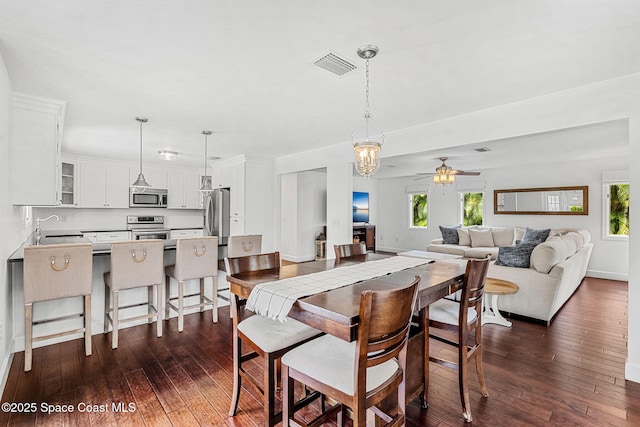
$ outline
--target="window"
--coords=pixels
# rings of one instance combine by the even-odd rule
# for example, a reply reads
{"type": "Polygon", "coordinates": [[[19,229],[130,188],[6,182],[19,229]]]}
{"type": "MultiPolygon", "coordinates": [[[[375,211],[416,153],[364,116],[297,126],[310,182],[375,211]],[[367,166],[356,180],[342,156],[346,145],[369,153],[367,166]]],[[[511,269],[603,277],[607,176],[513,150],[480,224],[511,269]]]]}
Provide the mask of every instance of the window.
{"type": "Polygon", "coordinates": [[[547,198],[547,211],[552,212],[559,212],[560,210],[560,196],[558,195],[548,195],[547,198]]]}
{"type": "Polygon", "coordinates": [[[460,223],[465,226],[479,225],[483,225],[483,193],[479,192],[467,192],[465,193],[460,193],[460,204],[459,208],[460,214],[460,223]]]}
{"type": "Polygon", "coordinates": [[[605,221],[605,237],[610,238],[628,238],[629,232],[629,184],[622,182],[605,184],[604,193],[606,198],[604,205],[606,210],[604,215],[605,221]]]}
{"type": "Polygon", "coordinates": [[[409,224],[410,228],[428,228],[428,198],[427,194],[420,194],[417,193],[413,194],[409,194],[409,204],[410,220],[409,224]]]}

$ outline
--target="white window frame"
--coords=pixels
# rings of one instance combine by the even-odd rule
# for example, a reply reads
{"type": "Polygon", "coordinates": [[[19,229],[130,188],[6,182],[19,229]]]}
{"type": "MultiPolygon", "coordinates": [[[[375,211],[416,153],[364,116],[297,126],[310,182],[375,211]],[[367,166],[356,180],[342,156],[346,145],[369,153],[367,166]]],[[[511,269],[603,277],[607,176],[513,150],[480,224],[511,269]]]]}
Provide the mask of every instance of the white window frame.
{"type": "Polygon", "coordinates": [[[431,221],[430,218],[431,211],[430,206],[430,198],[429,191],[414,191],[412,192],[407,192],[407,194],[408,218],[407,216],[409,230],[429,230],[431,221]],[[414,225],[413,216],[413,195],[426,195],[427,201],[427,226],[423,227],[414,225]]]}
{"type": "Polygon", "coordinates": [[[628,241],[630,236],[626,235],[613,235],[609,233],[610,227],[610,190],[612,185],[625,184],[629,184],[629,180],[613,180],[609,181],[605,181],[603,185],[603,200],[602,207],[603,205],[602,222],[602,240],[623,241],[628,241]]]}
{"type": "Polygon", "coordinates": [[[464,195],[468,193],[481,193],[483,198],[482,217],[482,221],[484,226],[485,212],[485,205],[484,200],[485,192],[480,190],[466,190],[462,191],[458,191],[458,212],[459,224],[462,225],[464,224],[464,195]]]}

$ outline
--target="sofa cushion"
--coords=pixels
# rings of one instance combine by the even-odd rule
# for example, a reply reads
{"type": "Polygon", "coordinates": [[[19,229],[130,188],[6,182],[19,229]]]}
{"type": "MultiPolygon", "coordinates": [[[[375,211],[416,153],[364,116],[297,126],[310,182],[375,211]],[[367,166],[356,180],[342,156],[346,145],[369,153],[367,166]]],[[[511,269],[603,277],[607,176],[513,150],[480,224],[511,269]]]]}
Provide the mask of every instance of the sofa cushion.
{"type": "Polygon", "coordinates": [[[576,246],[576,251],[581,250],[584,245],[584,239],[583,237],[580,233],[573,231],[566,234],[566,237],[573,240],[576,246]]]}
{"type": "Polygon", "coordinates": [[[442,236],[444,244],[458,244],[459,242],[458,234],[457,229],[458,231],[459,226],[449,227],[439,226],[442,236]]]}
{"type": "Polygon", "coordinates": [[[538,245],[535,243],[521,243],[515,246],[501,247],[500,246],[497,259],[495,264],[504,266],[524,268],[530,268],[530,260],[532,251],[538,245]]]}
{"type": "MultiPolygon", "coordinates": [[[[565,245],[566,249],[566,254],[565,258],[571,256],[576,253],[576,252],[579,248],[577,247],[576,240],[575,238],[572,238],[566,235],[556,237],[565,245]]],[[[555,237],[554,240],[556,239],[555,237]]]]}
{"type": "Polygon", "coordinates": [[[469,233],[469,229],[465,228],[459,228],[457,229],[459,241],[458,244],[462,246],[471,246],[471,242],[469,233]]]}
{"type": "Polygon", "coordinates": [[[527,227],[524,235],[522,239],[521,238],[521,243],[532,243],[539,244],[545,241],[548,237],[551,230],[549,229],[538,230],[529,228],[527,227]]]}
{"type": "Polygon", "coordinates": [[[491,259],[493,260],[497,259],[499,248],[497,247],[479,247],[475,248],[469,248],[464,251],[464,258],[477,258],[481,259],[486,257],[487,255],[491,255],[491,259]]]}
{"type": "Polygon", "coordinates": [[[512,246],[514,242],[514,227],[491,227],[494,245],[499,247],[502,246],[512,246]]]}
{"type": "Polygon", "coordinates": [[[492,229],[479,229],[475,230],[470,228],[469,233],[472,247],[494,247],[495,245],[493,240],[492,229]]]}
{"type": "Polygon", "coordinates": [[[567,247],[562,238],[554,237],[536,246],[533,250],[530,257],[530,265],[539,272],[547,274],[555,265],[565,260],[569,256],[567,247]]]}

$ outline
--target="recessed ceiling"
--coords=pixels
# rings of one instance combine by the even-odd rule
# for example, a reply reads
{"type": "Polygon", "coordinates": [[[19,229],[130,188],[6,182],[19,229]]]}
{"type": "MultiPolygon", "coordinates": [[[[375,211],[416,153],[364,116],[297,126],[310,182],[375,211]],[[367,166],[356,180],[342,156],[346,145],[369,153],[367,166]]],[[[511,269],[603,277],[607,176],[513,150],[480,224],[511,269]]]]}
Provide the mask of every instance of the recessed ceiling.
{"type": "Polygon", "coordinates": [[[177,164],[201,165],[201,128],[216,129],[210,141],[210,155],[225,157],[245,153],[268,156],[282,156],[346,141],[362,116],[365,80],[363,63],[356,55],[357,48],[365,44],[379,45],[381,51],[371,63],[371,110],[382,131],[394,130],[567,89],[640,71],[640,1],[601,2],[488,0],[484,2],[412,0],[403,3],[365,0],[319,2],[274,0],[269,2],[212,0],[197,3],[144,1],[128,2],[66,2],[6,0],[0,11],[0,48],[14,91],[68,101],[63,150],[71,153],[136,161],[139,134],[135,116],[149,117],[145,130],[145,158],[153,158],[161,148],[179,152],[177,164]],[[359,67],[339,78],[313,65],[319,54],[328,51],[340,52],[359,67]]]}

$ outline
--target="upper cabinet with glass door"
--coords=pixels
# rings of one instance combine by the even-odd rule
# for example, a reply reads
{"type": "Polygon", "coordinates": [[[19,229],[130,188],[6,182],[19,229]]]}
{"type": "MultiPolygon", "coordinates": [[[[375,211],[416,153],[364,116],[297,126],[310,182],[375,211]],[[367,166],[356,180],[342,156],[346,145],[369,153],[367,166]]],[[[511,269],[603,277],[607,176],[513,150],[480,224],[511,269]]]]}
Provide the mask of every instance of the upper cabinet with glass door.
{"type": "Polygon", "coordinates": [[[61,174],[60,205],[69,207],[73,206],[77,206],[77,195],[76,191],[77,185],[76,163],[72,161],[63,158],[61,165],[61,174]]]}

